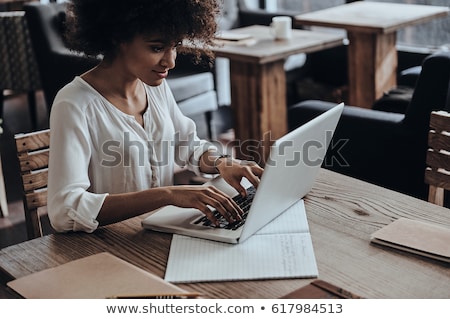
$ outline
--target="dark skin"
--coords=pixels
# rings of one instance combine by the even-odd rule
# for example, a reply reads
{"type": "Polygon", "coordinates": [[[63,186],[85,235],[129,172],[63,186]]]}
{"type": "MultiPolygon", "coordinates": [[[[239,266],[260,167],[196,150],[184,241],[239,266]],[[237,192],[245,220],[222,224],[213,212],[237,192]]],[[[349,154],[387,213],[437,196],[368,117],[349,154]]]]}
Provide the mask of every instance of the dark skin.
{"type": "MultiPolygon", "coordinates": [[[[114,57],[106,59],[93,69],[82,75],[82,78],[98,91],[115,106],[123,112],[134,116],[137,122],[143,125],[143,115],[148,106],[144,87],[142,82],[152,86],[160,85],[167,76],[169,70],[175,67],[176,49],[176,44],[166,44],[158,34],[146,36],[137,35],[132,41],[120,44],[114,57]]],[[[217,221],[209,207],[215,209],[230,222],[240,220],[243,212],[229,196],[212,186],[199,186],[183,185],[154,188],[136,192],[117,194],[107,196],[97,218],[100,225],[105,225],[131,218],[167,205],[173,205],[186,208],[196,208],[203,212],[215,225],[217,221]]],[[[255,163],[242,163],[238,160],[226,158],[217,158],[217,153],[213,151],[207,151],[200,157],[200,171],[207,174],[219,174],[244,197],[246,193],[240,182],[245,177],[257,188],[263,169],[255,163]]]]}

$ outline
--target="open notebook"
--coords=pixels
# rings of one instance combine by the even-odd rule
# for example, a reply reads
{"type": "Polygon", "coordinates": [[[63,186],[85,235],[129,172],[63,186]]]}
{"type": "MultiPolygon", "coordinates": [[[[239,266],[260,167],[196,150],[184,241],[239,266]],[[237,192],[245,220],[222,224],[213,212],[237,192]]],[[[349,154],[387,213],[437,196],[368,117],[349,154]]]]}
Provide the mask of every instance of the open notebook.
{"type": "Polygon", "coordinates": [[[318,271],[303,200],[300,200],[271,222],[243,243],[235,245],[180,235],[173,235],[165,277],[168,282],[201,282],[293,278],[314,278],[318,276],[318,271]]]}

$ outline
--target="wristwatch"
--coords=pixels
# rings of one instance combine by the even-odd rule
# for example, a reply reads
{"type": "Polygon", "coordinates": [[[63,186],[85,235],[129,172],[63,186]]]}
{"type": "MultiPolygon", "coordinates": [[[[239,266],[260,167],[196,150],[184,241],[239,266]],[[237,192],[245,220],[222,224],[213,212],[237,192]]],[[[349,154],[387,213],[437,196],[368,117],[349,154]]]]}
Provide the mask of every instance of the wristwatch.
{"type": "Polygon", "coordinates": [[[217,173],[220,173],[217,167],[217,162],[219,159],[226,158],[231,158],[231,155],[227,154],[222,154],[220,155],[219,155],[215,158],[213,163],[213,167],[216,169],[217,173]]]}

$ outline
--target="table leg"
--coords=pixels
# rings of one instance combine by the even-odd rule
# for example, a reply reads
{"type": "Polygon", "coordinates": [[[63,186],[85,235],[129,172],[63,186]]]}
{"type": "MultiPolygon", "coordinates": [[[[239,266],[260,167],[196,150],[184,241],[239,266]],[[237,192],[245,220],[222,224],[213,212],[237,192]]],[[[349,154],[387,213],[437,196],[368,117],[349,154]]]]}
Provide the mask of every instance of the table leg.
{"type": "Polygon", "coordinates": [[[374,102],[383,95],[383,93],[396,86],[396,77],[398,62],[396,46],[396,33],[378,34],[348,32],[349,44],[348,50],[349,68],[349,104],[366,108],[371,108],[374,102]]]}
{"type": "Polygon", "coordinates": [[[269,153],[272,142],[287,133],[287,121],[286,76],[284,69],[284,61],[279,61],[263,64],[257,64],[234,61],[230,61],[231,93],[232,107],[234,115],[234,125],[236,137],[236,156],[243,159],[252,160],[263,165],[269,153]]]}

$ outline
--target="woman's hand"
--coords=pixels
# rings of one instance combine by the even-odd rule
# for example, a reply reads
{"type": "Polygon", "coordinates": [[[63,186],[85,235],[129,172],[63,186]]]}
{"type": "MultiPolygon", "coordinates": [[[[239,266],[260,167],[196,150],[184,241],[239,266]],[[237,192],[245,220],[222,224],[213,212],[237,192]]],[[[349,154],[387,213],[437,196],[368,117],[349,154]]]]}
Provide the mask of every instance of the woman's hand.
{"type": "MultiPolygon", "coordinates": [[[[226,194],[212,186],[185,186],[182,190],[191,190],[185,194],[181,194],[173,200],[178,202],[177,206],[184,207],[193,207],[199,209],[206,215],[209,220],[217,225],[217,221],[208,205],[214,208],[230,222],[241,220],[243,212],[239,206],[226,194]]],[[[200,161],[200,167],[202,172],[210,174],[215,174],[219,173],[225,181],[239,192],[243,197],[247,196],[246,190],[241,184],[242,178],[246,178],[257,188],[264,169],[254,162],[247,161],[243,161],[217,155],[214,151],[208,151],[203,154],[200,161]]]]}
{"type": "Polygon", "coordinates": [[[245,161],[229,158],[219,158],[217,161],[215,166],[217,170],[227,183],[228,183],[238,191],[241,195],[245,197],[247,195],[246,190],[241,184],[241,181],[243,177],[247,178],[251,184],[257,188],[264,170],[259,165],[254,162],[249,161],[245,161]]]}
{"type": "Polygon", "coordinates": [[[219,222],[214,215],[211,208],[215,209],[230,223],[241,220],[243,212],[239,206],[227,195],[213,186],[177,186],[169,187],[171,192],[172,204],[179,207],[188,208],[195,208],[200,210],[214,225],[219,226],[219,222]]]}

